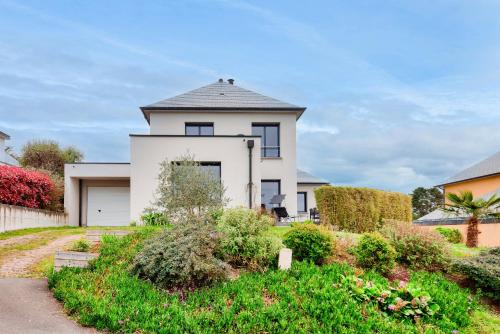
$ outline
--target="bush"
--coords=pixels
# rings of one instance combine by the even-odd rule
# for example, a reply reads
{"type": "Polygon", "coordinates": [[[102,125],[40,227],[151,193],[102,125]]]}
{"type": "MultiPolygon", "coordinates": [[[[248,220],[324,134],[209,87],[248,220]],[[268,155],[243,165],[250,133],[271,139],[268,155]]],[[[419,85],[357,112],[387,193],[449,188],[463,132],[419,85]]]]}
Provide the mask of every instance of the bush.
{"type": "Polygon", "coordinates": [[[441,227],[437,227],[435,230],[443,236],[448,242],[453,243],[455,244],[460,243],[463,241],[462,235],[458,229],[441,227]]]}
{"type": "Polygon", "coordinates": [[[355,255],[358,263],[361,267],[375,270],[381,273],[389,273],[394,268],[396,256],[396,252],[387,240],[380,234],[375,232],[375,233],[364,233],[354,250],[355,255]]]}
{"type": "Polygon", "coordinates": [[[426,230],[410,223],[397,221],[386,221],[384,228],[381,231],[390,241],[396,250],[397,254],[397,261],[408,266],[413,269],[422,269],[430,271],[437,271],[447,269],[450,263],[450,258],[447,241],[438,233],[431,230],[426,230]]]}
{"type": "Polygon", "coordinates": [[[288,247],[292,249],[294,258],[300,261],[304,260],[307,261],[311,261],[317,264],[321,263],[332,253],[332,249],[334,246],[334,237],[332,233],[323,227],[311,224],[303,224],[301,225],[297,225],[293,227],[285,234],[283,243],[288,247]]]}
{"type": "Polygon", "coordinates": [[[145,226],[166,226],[170,225],[168,218],[165,214],[158,212],[151,211],[144,213],[141,217],[141,221],[143,222],[145,226]]]}
{"type": "Polygon", "coordinates": [[[21,206],[31,208],[48,209],[51,203],[53,194],[55,190],[54,184],[48,175],[38,172],[26,170],[18,167],[10,166],[0,166],[0,203],[11,205],[21,206]]]}
{"type": "Polygon", "coordinates": [[[276,237],[268,235],[267,232],[274,223],[273,219],[265,215],[258,215],[256,211],[243,208],[237,208],[224,211],[217,224],[217,230],[221,233],[221,238],[219,246],[219,252],[222,258],[232,265],[245,267],[252,270],[265,270],[276,257],[283,245],[280,239],[276,237]]]}
{"type": "Polygon", "coordinates": [[[211,223],[203,220],[197,221],[187,221],[176,224],[170,229],[165,229],[157,236],[147,241],[143,249],[138,253],[133,262],[131,272],[141,277],[149,280],[162,288],[170,288],[174,287],[185,288],[207,285],[225,278],[227,274],[228,265],[214,256],[219,239],[211,223]]]}
{"type": "Polygon", "coordinates": [[[500,247],[496,247],[482,252],[479,256],[467,259],[459,260],[454,263],[453,269],[464,274],[471,280],[482,290],[488,295],[499,301],[500,299],[500,247]]]}
{"type": "Polygon", "coordinates": [[[374,231],[381,226],[381,222],[385,219],[395,219],[405,221],[411,221],[412,217],[411,197],[400,193],[383,191],[374,189],[345,187],[322,186],[315,190],[315,195],[319,212],[321,217],[322,223],[332,225],[337,227],[341,230],[357,233],[361,233],[374,231]]]}
{"type": "Polygon", "coordinates": [[[74,242],[70,249],[71,251],[82,252],[88,252],[90,248],[90,245],[88,241],[84,239],[81,239],[74,242]]]}

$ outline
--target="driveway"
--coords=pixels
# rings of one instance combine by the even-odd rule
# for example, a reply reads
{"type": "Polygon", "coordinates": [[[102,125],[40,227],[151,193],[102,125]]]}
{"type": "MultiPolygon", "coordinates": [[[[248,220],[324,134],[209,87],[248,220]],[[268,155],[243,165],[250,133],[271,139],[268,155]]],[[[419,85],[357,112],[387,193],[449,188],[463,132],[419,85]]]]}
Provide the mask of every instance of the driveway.
{"type": "Polygon", "coordinates": [[[52,334],[59,333],[64,334],[97,333],[95,330],[81,327],[66,316],[61,306],[53,297],[47,286],[47,281],[43,279],[13,278],[0,279],[0,327],[2,332],[13,334],[52,334]]]}

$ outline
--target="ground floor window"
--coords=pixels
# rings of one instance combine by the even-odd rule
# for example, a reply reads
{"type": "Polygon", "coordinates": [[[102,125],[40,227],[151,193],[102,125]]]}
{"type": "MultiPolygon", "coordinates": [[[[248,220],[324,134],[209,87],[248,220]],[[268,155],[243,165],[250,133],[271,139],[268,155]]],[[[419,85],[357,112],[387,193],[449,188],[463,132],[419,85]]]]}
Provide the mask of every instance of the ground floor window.
{"type": "Polygon", "coordinates": [[[261,180],[261,203],[265,205],[267,210],[268,209],[278,206],[278,205],[269,203],[274,195],[279,195],[281,192],[281,184],[280,180],[261,180]]]}
{"type": "Polygon", "coordinates": [[[200,162],[200,167],[204,170],[208,171],[208,172],[212,173],[213,176],[220,180],[221,178],[221,163],[219,162],[200,162]]]}
{"type": "Polygon", "coordinates": [[[298,212],[307,212],[307,192],[297,192],[297,208],[298,212]]]}

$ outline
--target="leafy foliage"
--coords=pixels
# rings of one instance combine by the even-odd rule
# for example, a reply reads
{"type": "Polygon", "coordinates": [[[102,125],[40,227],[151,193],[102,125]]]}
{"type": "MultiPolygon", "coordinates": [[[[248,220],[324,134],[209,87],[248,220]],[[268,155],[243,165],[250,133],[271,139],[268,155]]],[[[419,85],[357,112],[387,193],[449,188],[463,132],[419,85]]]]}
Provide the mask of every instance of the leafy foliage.
{"type": "Polygon", "coordinates": [[[296,225],[285,234],[283,242],[288,247],[292,249],[294,258],[300,261],[304,260],[307,261],[311,261],[315,263],[320,263],[326,259],[332,252],[334,245],[334,237],[332,233],[323,227],[312,224],[299,224],[301,225],[296,225]]]}
{"type": "Polygon", "coordinates": [[[454,269],[466,275],[470,279],[475,282],[476,286],[480,288],[495,299],[500,300],[500,247],[496,247],[482,252],[479,256],[471,258],[459,260],[454,263],[454,269]]]}
{"type": "Polygon", "coordinates": [[[429,293],[418,287],[410,286],[406,282],[400,281],[399,285],[386,287],[377,284],[372,281],[365,282],[362,278],[351,275],[346,277],[342,281],[342,286],[347,288],[355,299],[367,302],[375,302],[385,315],[389,315],[400,318],[407,318],[416,321],[423,317],[431,317],[436,315],[440,309],[439,305],[433,301],[429,293]]]}
{"type": "Polygon", "coordinates": [[[169,219],[168,219],[164,213],[152,211],[147,211],[142,215],[141,216],[141,220],[144,224],[146,226],[166,226],[170,225],[169,219]]]}
{"type": "Polygon", "coordinates": [[[49,209],[52,201],[55,189],[54,184],[48,175],[38,172],[26,170],[22,168],[11,166],[0,166],[0,203],[21,206],[30,208],[49,209]]]}
{"type": "Polygon", "coordinates": [[[225,189],[221,181],[208,171],[201,168],[198,162],[196,162],[192,156],[187,155],[179,158],[175,161],[170,162],[166,160],[161,163],[157,193],[157,198],[154,204],[158,211],[163,211],[173,223],[185,216],[196,217],[207,217],[212,213],[222,209],[227,201],[225,197],[225,189]]]}
{"type": "Polygon", "coordinates": [[[448,245],[444,238],[435,231],[426,230],[407,222],[393,221],[388,220],[381,231],[383,235],[387,237],[396,250],[397,254],[397,261],[408,266],[413,269],[423,269],[431,271],[437,271],[446,269],[449,266],[450,260],[448,245]]]}
{"type": "Polygon", "coordinates": [[[166,288],[176,287],[183,288],[207,285],[226,278],[228,267],[225,263],[214,256],[219,240],[219,236],[216,232],[212,223],[199,218],[189,217],[175,225],[170,229],[165,229],[155,237],[147,241],[144,247],[134,259],[131,271],[135,274],[152,282],[161,287],[166,288]]]}
{"type": "Polygon", "coordinates": [[[463,191],[458,194],[448,193],[447,197],[450,203],[446,203],[445,210],[459,216],[471,217],[468,219],[467,238],[466,245],[469,247],[478,247],[478,238],[479,230],[478,226],[481,218],[492,217],[500,218],[500,198],[495,194],[487,199],[480,198],[475,200],[471,191],[463,191]]]}
{"type": "Polygon", "coordinates": [[[89,251],[90,248],[90,244],[87,240],[82,238],[82,239],[75,241],[72,245],[70,249],[72,251],[81,252],[85,252],[89,251]]]}
{"type": "Polygon", "coordinates": [[[386,239],[380,233],[374,232],[376,233],[367,233],[363,234],[357,245],[354,249],[358,264],[362,267],[375,270],[381,273],[389,273],[394,268],[396,256],[396,252],[386,239]]]}
{"type": "Polygon", "coordinates": [[[411,200],[409,196],[400,193],[383,191],[374,189],[364,188],[322,186],[315,190],[315,195],[322,222],[322,223],[335,226],[340,230],[358,233],[368,232],[376,230],[381,224],[384,219],[396,219],[406,221],[411,221],[412,217],[411,204],[411,200]]]}
{"type": "Polygon", "coordinates": [[[244,208],[227,209],[219,219],[217,223],[217,229],[221,236],[219,247],[219,252],[224,260],[235,266],[245,267],[251,270],[263,270],[267,268],[276,257],[279,251],[283,246],[280,239],[268,234],[269,229],[273,226],[274,222],[268,215],[258,215],[256,211],[244,208]]]}
{"type": "Polygon", "coordinates": [[[437,227],[435,230],[443,236],[448,242],[456,244],[462,242],[462,236],[459,230],[458,229],[441,227],[437,227]]]}
{"type": "MultiPolygon", "coordinates": [[[[129,274],[127,267],[142,246],[143,240],[151,236],[151,230],[143,228],[136,233],[120,238],[109,236],[103,238],[100,256],[89,269],[67,268],[50,274],[49,283],[56,297],[63,302],[66,310],[84,325],[113,332],[132,333],[356,333],[364,334],[379,333],[450,333],[454,330],[465,333],[470,327],[470,313],[478,307],[475,299],[470,300],[468,292],[439,274],[413,273],[408,286],[425,290],[439,307],[438,316],[426,316],[416,323],[389,313],[387,317],[381,312],[377,302],[364,302],[354,297],[347,287],[343,287],[342,278],[353,274],[353,269],[346,265],[333,264],[320,267],[306,263],[295,262],[289,271],[269,270],[262,274],[258,273],[243,274],[238,280],[218,283],[209,288],[201,289],[188,293],[182,292],[168,293],[155,287],[148,282],[129,274]]],[[[383,290],[389,290],[387,281],[378,274],[371,272],[360,277],[367,281],[372,281],[383,290]]]]}
{"type": "Polygon", "coordinates": [[[36,140],[27,143],[23,148],[19,159],[22,166],[49,171],[52,173],[62,176],[64,175],[64,164],[78,162],[83,159],[83,154],[77,149],[73,147],[69,147],[62,149],[57,142],[50,140],[36,140]]]}
{"type": "Polygon", "coordinates": [[[419,187],[414,189],[411,195],[412,202],[413,216],[415,220],[437,209],[443,205],[444,201],[444,197],[442,192],[439,188],[435,187],[427,188],[419,187]]]}

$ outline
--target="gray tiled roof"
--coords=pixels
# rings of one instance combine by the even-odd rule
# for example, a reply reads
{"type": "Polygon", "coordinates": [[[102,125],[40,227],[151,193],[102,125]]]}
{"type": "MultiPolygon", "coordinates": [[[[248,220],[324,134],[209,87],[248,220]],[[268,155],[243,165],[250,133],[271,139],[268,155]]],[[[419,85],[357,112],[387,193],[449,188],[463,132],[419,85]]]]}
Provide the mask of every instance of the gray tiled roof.
{"type": "Polygon", "coordinates": [[[470,167],[447,179],[440,185],[443,185],[453,183],[486,176],[500,173],[500,152],[497,153],[482,161],[470,167]]]}
{"type": "Polygon", "coordinates": [[[308,184],[329,184],[329,182],[324,179],[311,175],[311,174],[299,169],[297,169],[297,183],[308,184]]]}
{"type": "Polygon", "coordinates": [[[144,113],[147,119],[149,119],[149,111],[181,110],[185,111],[192,110],[220,110],[243,111],[269,111],[296,112],[298,119],[306,108],[287,103],[243,88],[236,85],[219,81],[208,85],[171,98],[166,99],[140,108],[144,113]]]}
{"type": "Polygon", "coordinates": [[[10,136],[7,134],[1,131],[0,132],[0,138],[9,139],[10,139],[10,136]]]}

